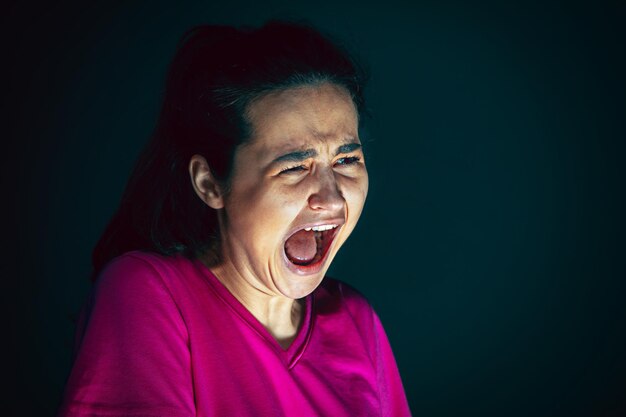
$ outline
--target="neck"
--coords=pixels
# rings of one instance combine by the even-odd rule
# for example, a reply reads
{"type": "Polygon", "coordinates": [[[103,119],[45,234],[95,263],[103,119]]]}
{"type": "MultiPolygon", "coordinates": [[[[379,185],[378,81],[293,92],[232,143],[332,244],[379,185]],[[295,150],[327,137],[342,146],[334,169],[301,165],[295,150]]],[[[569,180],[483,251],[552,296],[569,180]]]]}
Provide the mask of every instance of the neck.
{"type": "Polygon", "coordinates": [[[284,349],[288,348],[295,338],[302,321],[304,310],[303,300],[295,300],[276,293],[261,284],[261,280],[245,278],[229,263],[222,263],[218,265],[210,265],[210,269],[217,278],[242,305],[265,327],[284,349]]]}

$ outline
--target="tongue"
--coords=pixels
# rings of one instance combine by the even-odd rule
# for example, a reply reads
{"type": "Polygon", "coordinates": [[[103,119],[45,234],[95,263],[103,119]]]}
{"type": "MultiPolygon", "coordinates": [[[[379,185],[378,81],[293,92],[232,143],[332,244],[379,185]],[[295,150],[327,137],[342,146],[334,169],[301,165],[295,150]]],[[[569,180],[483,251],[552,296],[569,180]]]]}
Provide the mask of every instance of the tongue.
{"type": "Polygon", "coordinates": [[[291,236],[285,243],[285,251],[290,260],[297,263],[308,263],[313,260],[317,253],[317,245],[314,232],[310,231],[300,230],[300,231],[291,236]]]}

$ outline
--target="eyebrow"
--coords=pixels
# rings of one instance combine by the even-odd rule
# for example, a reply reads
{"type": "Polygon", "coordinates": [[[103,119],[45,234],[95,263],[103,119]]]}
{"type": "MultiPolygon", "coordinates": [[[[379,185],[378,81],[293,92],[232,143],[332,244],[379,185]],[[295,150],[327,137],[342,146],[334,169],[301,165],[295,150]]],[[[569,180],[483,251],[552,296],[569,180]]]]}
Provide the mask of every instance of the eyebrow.
{"type": "Polygon", "coordinates": [[[345,144],[338,147],[335,156],[340,154],[343,153],[349,153],[361,148],[361,144],[354,142],[346,144],[345,144]]]}
{"type": "MultiPolygon", "coordinates": [[[[308,150],[297,151],[291,152],[280,156],[274,159],[271,163],[288,162],[299,162],[303,161],[307,159],[318,155],[317,151],[313,149],[306,149],[308,150]]],[[[339,146],[335,152],[335,156],[344,153],[350,153],[362,147],[359,143],[353,142],[355,143],[350,143],[339,146]]]]}
{"type": "Polygon", "coordinates": [[[309,158],[317,155],[317,152],[313,149],[307,149],[309,150],[297,151],[293,152],[280,156],[272,161],[272,163],[285,162],[299,162],[305,160],[309,158]]]}

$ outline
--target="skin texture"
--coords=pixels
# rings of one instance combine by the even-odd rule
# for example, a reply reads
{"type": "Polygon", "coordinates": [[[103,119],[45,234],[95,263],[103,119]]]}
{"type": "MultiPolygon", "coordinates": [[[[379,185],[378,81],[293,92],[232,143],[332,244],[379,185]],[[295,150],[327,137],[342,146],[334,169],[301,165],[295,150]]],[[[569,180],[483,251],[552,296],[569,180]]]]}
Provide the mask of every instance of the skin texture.
{"type": "Polygon", "coordinates": [[[230,188],[227,193],[214,179],[204,158],[196,154],[190,161],[190,173],[196,193],[207,204],[218,211],[221,236],[221,263],[210,266],[215,275],[272,334],[285,349],[296,335],[301,320],[302,306],[298,300],[310,294],[321,282],[334,256],[353,230],[361,213],[368,191],[368,177],[358,135],[358,116],[352,100],[344,88],[328,83],[271,92],[254,101],[248,108],[247,116],[253,128],[252,140],[236,149],[230,188]],[[338,232],[320,269],[312,272],[295,270],[284,255],[284,241],[295,231],[311,224],[339,224],[338,232]]]}

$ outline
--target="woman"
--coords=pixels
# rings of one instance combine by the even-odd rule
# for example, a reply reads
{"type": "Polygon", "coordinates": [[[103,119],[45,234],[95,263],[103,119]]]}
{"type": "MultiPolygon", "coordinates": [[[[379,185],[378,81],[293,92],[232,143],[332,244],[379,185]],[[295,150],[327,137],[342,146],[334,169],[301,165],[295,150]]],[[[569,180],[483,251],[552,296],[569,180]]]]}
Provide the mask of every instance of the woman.
{"type": "Polygon", "coordinates": [[[358,134],[359,114],[363,109],[363,78],[346,54],[309,27],[273,22],[257,30],[212,26],[196,28],[184,38],[170,69],[163,107],[154,136],[141,157],[128,184],[119,209],[94,250],[95,289],[79,327],[76,357],[60,412],[62,416],[402,416],[410,415],[398,371],[381,323],[365,299],[344,283],[323,277],[332,260],[357,223],[367,194],[368,178],[358,134]]]}

